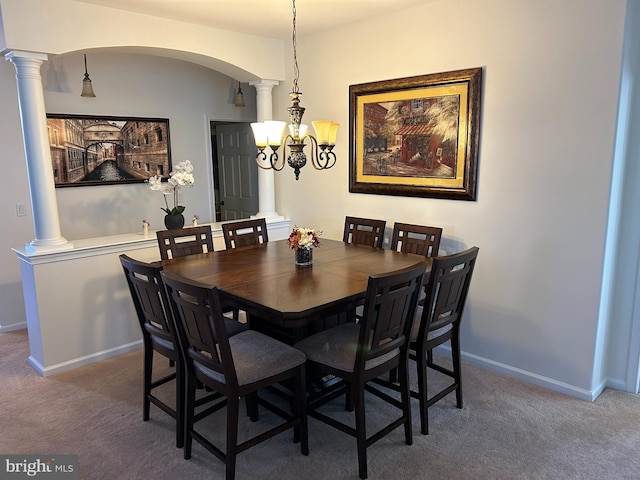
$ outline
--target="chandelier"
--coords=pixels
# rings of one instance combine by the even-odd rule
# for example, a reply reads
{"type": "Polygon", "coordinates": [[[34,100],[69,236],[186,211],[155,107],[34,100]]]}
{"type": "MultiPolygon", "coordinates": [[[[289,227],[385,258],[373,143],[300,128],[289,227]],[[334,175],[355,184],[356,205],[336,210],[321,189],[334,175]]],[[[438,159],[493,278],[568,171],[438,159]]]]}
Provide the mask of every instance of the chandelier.
{"type": "Polygon", "coordinates": [[[256,157],[256,162],[260,168],[280,171],[285,167],[284,157],[287,157],[287,162],[294,170],[296,180],[299,179],[300,170],[308,162],[304,150],[306,145],[305,141],[309,140],[311,147],[311,164],[318,170],[328,169],[334,166],[336,162],[336,156],[333,152],[339,125],[329,120],[318,120],[312,122],[316,135],[315,137],[307,134],[307,125],[301,123],[306,108],[300,106],[300,99],[301,93],[298,88],[299,70],[297,60],[296,25],[296,11],[295,0],[292,0],[293,23],[292,36],[294,68],[293,88],[290,94],[292,105],[287,108],[290,121],[288,134],[283,135],[286,122],[276,121],[268,121],[251,124],[256,144],[259,151],[256,157]],[[278,151],[283,144],[283,157],[279,158],[278,151]],[[265,151],[267,146],[272,150],[269,156],[265,151]],[[287,146],[290,154],[287,156],[287,146]]]}

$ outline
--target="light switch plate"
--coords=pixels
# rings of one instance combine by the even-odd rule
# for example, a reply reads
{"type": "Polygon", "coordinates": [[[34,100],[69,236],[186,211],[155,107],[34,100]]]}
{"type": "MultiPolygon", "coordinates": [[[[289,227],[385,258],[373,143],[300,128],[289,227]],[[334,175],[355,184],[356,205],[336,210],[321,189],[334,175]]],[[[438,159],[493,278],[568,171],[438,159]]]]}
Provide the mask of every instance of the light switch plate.
{"type": "Polygon", "coordinates": [[[20,204],[16,204],[16,214],[19,218],[20,217],[26,216],[26,209],[25,204],[18,203],[20,204]]]}

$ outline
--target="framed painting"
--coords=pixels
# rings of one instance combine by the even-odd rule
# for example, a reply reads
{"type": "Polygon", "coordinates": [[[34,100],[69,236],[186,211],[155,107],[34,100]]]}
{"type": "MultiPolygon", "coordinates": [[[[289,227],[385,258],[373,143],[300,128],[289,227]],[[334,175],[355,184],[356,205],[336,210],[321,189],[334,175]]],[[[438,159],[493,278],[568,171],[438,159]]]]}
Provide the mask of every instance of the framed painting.
{"type": "Polygon", "coordinates": [[[359,193],[440,198],[460,200],[475,200],[476,196],[482,68],[463,70],[353,85],[349,86],[350,108],[349,192],[359,193]]]}
{"type": "Polygon", "coordinates": [[[47,125],[55,187],[83,186],[143,182],[155,174],[168,179],[172,167],[171,163],[169,129],[169,120],[155,118],[115,117],[57,114],[47,114],[47,125]]]}

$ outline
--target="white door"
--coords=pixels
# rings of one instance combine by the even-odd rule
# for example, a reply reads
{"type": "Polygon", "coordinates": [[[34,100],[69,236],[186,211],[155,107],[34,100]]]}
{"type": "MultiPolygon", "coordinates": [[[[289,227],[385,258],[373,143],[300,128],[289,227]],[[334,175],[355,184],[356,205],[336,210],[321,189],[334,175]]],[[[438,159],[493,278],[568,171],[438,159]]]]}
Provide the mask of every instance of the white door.
{"type": "Polygon", "coordinates": [[[258,212],[258,167],[255,160],[257,151],[250,125],[237,123],[239,124],[216,125],[217,155],[218,164],[219,186],[220,221],[224,221],[248,218],[258,212]]]}

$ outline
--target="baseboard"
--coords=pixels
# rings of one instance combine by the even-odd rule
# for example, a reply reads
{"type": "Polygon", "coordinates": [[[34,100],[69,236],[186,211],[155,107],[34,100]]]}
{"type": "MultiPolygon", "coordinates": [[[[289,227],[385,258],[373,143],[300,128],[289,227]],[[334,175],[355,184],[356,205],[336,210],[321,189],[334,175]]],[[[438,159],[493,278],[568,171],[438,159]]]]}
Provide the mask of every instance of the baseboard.
{"type": "Polygon", "coordinates": [[[106,350],[82,357],[77,358],[57,364],[45,367],[32,356],[30,355],[28,359],[29,364],[35,369],[38,374],[44,377],[70,370],[93,363],[98,361],[117,356],[142,348],[142,339],[134,342],[111,349],[106,350]]]}
{"type": "MultiPolygon", "coordinates": [[[[608,377],[605,382],[602,386],[602,390],[604,390],[604,388],[610,388],[615,390],[626,391],[628,392],[626,384],[623,380],[619,379],[615,379],[610,377],[608,377]]],[[[637,393],[635,392],[629,392],[630,393],[637,393]]]]}
{"type": "Polygon", "coordinates": [[[20,323],[3,326],[0,326],[0,333],[5,333],[18,330],[25,329],[27,328],[27,324],[26,322],[22,322],[20,323]]]}
{"type": "MultiPolygon", "coordinates": [[[[482,357],[463,352],[461,354],[462,360],[524,381],[539,386],[589,402],[593,402],[606,386],[605,384],[594,390],[587,390],[527,371],[482,357]]],[[[449,347],[445,346],[441,346],[435,350],[450,351],[449,347]]]]}

